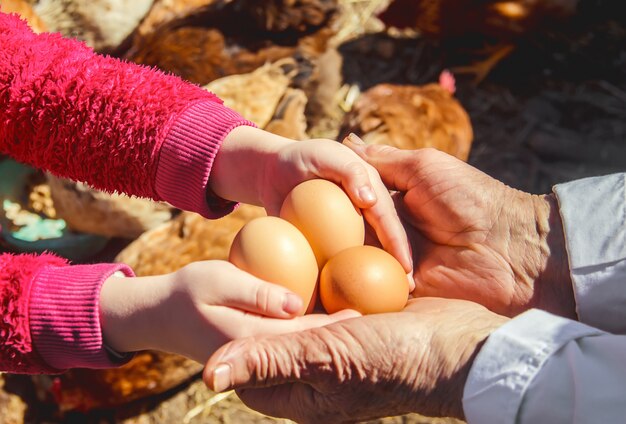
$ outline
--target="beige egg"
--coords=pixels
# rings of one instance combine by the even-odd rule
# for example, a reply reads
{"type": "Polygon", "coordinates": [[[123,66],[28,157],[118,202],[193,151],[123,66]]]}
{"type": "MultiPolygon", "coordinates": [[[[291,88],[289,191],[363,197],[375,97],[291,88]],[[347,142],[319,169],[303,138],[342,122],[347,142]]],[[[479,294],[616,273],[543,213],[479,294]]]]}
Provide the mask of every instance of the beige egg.
{"type": "Polygon", "coordinates": [[[229,255],[229,261],[239,268],[259,278],[285,287],[302,297],[303,303],[302,314],[313,308],[314,304],[313,296],[316,290],[318,274],[318,266],[313,252],[304,235],[292,224],[282,219],[275,217],[261,217],[248,222],[237,234],[232,244],[229,255]]]}
{"type": "Polygon", "coordinates": [[[358,246],[344,250],[329,260],[324,267],[320,275],[319,291],[322,304],[329,314],[344,309],[353,309],[365,314],[401,311],[408,301],[409,287],[406,274],[402,266],[393,256],[381,249],[371,246],[358,246]]]}
{"type": "Polygon", "coordinates": [[[359,209],[355,207],[346,193],[337,185],[326,180],[314,179],[299,184],[288,194],[283,203],[280,212],[280,217],[290,222],[298,228],[304,235],[313,249],[320,269],[324,266],[327,260],[341,251],[350,247],[363,245],[365,233],[364,221],[359,209]]]}

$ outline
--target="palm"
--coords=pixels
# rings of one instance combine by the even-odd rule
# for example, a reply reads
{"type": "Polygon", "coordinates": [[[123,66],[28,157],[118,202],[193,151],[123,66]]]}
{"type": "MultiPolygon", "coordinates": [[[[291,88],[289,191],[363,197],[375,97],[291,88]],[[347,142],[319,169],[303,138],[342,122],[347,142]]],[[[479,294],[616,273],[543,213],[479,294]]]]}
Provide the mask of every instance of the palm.
{"type": "MultiPolygon", "coordinates": [[[[489,312],[482,306],[465,301],[428,298],[412,300],[405,310],[399,313],[373,315],[341,322],[284,338],[260,339],[258,343],[270,343],[277,356],[250,355],[261,362],[245,359],[246,364],[254,363],[261,375],[268,372],[272,375],[259,377],[261,382],[268,377],[279,385],[260,389],[238,391],[242,400],[252,408],[274,416],[284,416],[300,422],[349,422],[416,411],[431,416],[462,416],[460,401],[464,384],[476,346],[495,328],[504,322],[503,318],[489,312]],[[286,384],[295,374],[300,381],[286,384]],[[301,362],[300,354],[305,355],[305,363],[301,362]]],[[[233,350],[250,351],[247,340],[233,350]]]]}

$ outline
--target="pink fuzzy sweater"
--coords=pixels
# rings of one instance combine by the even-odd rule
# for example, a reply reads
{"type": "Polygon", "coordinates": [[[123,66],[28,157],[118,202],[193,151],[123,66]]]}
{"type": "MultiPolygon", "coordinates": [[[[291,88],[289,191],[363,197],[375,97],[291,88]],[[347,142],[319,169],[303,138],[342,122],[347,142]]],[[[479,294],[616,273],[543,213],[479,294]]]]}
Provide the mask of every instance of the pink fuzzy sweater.
{"type": "MultiPolygon", "coordinates": [[[[97,55],[80,42],[63,38],[57,34],[34,34],[18,16],[0,13],[0,151],[18,160],[67,178],[87,182],[100,189],[166,201],[182,209],[193,211],[209,218],[222,216],[232,210],[233,205],[208,192],[207,186],[213,160],[225,136],[236,126],[252,124],[224,106],[217,97],[194,85],[152,69],[97,55]]],[[[53,373],[76,367],[95,368],[116,366],[104,350],[99,318],[98,299],[101,285],[113,272],[120,271],[131,277],[133,271],[123,264],[69,265],[66,260],[50,255],[12,255],[0,253],[0,370],[16,373],[53,373]]]]}

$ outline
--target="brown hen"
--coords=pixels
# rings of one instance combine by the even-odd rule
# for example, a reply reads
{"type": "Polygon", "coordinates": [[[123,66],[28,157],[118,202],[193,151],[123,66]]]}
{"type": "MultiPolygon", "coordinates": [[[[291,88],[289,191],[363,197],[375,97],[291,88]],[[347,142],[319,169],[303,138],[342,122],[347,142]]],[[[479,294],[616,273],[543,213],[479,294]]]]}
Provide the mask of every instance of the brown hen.
{"type": "Polygon", "coordinates": [[[427,36],[443,39],[450,39],[478,35],[488,37],[497,44],[486,49],[482,53],[488,53],[487,59],[465,67],[455,68],[454,72],[467,72],[476,74],[476,81],[482,80],[498,62],[508,55],[513,50],[515,40],[530,33],[549,30],[571,18],[576,12],[579,0],[392,0],[387,9],[380,14],[379,18],[389,27],[414,29],[427,36]]]}
{"type": "Polygon", "coordinates": [[[216,1],[195,9],[185,11],[185,15],[156,27],[150,32],[145,28],[137,34],[127,55],[129,59],[174,73],[192,82],[203,85],[224,76],[251,72],[266,63],[287,57],[299,57],[305,60],[313,60],[325,51],[329,40],[334,32],[330,24],[337,8],[337,0],[265,0],[261,1],[235,0],[230,2],[216,1]]]}
{"type": "Polygon", "coordinates": [[[339,90],[339,82],[325,78],[330,72],[339,76],[341,63],[337,60],[328,60],[328,45],[335,32],[334,25],[338,10],[338,0],[237,0],[230,1],[210,0],[193,0],[198,7],[175,7],[183,0],[169,0],[167,9],[158,1],[135,36],[126,57],[132,61],[156,67],[180,76],[194,83],[205,85],[214,80],[231,75],[249,73],[269,62],[273,63],[284,58],[291,57],[297,61],[296,74],[292,79],[291,87],[303,90],[310,101],[307,107],[307,117],[310,125],[323,113],[326,101],[323,89],[330,83],[335,90],[339,90]],[[162,23],[165,15],[176,18],[162,23]]]}
{"type": "Polygon", "coordinates": [[[443,72],[439,84],[435,83],[419,86],[380,84],[364,92],[358,99],[349,113],[345,115],[340,134],[340,140],[352,132],[358,135],[368,144],[385,144],[404,149],[413,149],[431,147],[444,151],[464,161],[468,159],[473,137],[472,127],[468,114],[457,100],[453,97],[454,81],[450,74],[443,72]]]}
{"type": "Polygon", "coordinates": [[[234,2],[235,7],[243,14],[252,18],[256,28],[271,32],[282,32],[289,31],[303,33],[324,25],[337,10],[337,0],[240,0],[234,2]]]}

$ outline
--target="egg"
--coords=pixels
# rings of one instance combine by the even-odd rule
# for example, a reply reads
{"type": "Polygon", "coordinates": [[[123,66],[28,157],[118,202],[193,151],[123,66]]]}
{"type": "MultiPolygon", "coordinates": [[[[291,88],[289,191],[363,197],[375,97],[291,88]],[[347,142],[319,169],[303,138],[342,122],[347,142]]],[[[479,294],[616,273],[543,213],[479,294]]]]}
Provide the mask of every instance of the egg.
{"type": "Polygon", "coordinates": [[[328,259],[346,248],[363,245],[365,233],[365,227],[363,218],[359,209],[355,207],[346,193],[337,185],[329,181],[320,179],[312,179],[299,184],[289,192],[282,204],[279,216],[295,225],[304,235],[313,249],[320,270],[328,259]]]}
{"type": "Polygon", "coordinates": [[[408,301],[409,287],[406,274],[402,266],[393,256],[381,249],[371,246],[357,246],[342,251],[330,259],[323,268],[320,275],[319,291],[322,304],[329,314],[344,309],[353,309],[365,314],[401,311],[408,301]]]}
{"type": "Polygon", "coordinates": [[[315,301],[314,299],[319,271],[314,253],[303,234],[289,222],[277,217],[266,217],[255,218],[242,227],[233,240],[229,254],[229,261],[239,268],[261,279],[284,286],[301,297],[303,301],[303,306],[300,315],[313,309],[315,301]]]}

